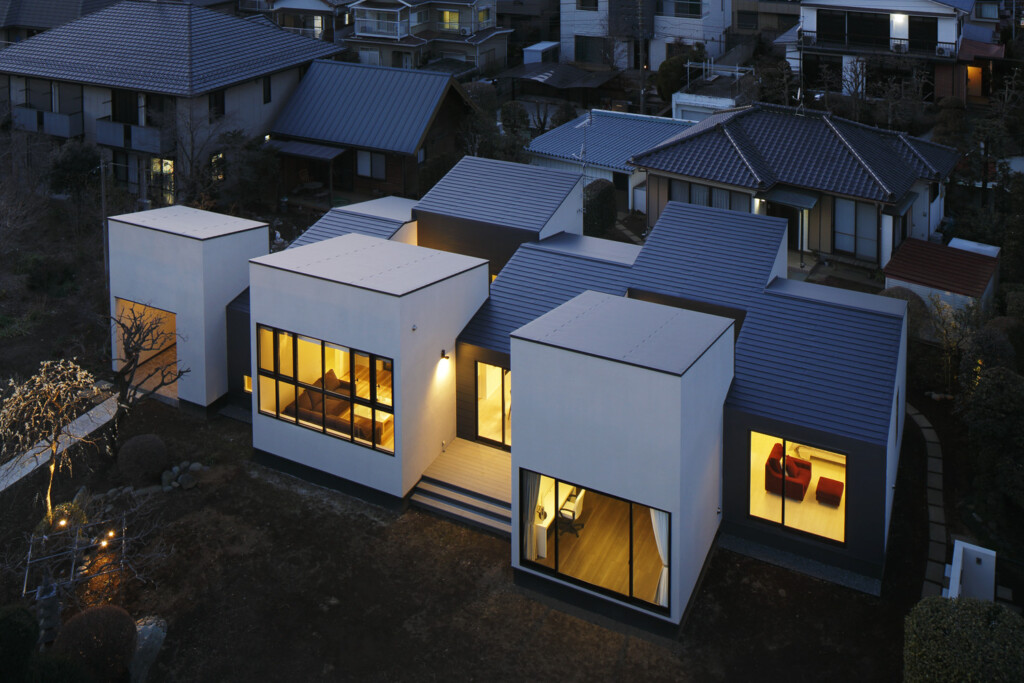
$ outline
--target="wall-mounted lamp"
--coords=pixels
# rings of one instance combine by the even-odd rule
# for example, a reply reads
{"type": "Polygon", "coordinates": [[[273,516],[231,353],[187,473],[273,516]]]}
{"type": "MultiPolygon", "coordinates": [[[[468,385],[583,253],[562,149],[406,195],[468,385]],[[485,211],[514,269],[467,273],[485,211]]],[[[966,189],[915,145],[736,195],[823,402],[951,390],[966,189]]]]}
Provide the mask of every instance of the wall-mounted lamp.
{"type": "Polygon", "coordinates": [[[441,351],[441,358],[446,360],[450,358],[445,349],[443,349],[441,351]]]}

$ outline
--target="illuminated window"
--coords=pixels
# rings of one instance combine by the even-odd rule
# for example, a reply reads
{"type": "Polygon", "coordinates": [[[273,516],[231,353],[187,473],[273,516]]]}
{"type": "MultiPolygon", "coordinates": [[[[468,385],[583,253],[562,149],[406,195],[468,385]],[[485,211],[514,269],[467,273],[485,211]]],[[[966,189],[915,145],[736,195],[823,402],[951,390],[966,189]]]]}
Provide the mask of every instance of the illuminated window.
{"type": "Polygon", "coordinates": [[[261,413],[339,438],[389,453],[394,451],[393,360],[258,324],[257,329],[257,353],[259,374],[257,403],[261,413]]]}
{"type": "Polygon", "coordinates": [[[845,542],[846,496],[846,455],[793,442],[758,432],[751,432],[750,449],[750,515],[794,529],[840,542],[845,542]]]}
{"type": "Polygon", "coordinates": [[[252,393],[252,379],[250,375],[243,375],[243,390],[247,393],[252,393]]]}
{"type": "Polygon", "coordinates": [[[440,10],[441,19],[439,29],[445,31],[459,31],[459,11],[444,10],[440,10]]]}
{"type": "Polygon", "coordinates": [[[489,25],[491,18],[491,8],[479,9],[477,19],[482,28],[487,26],[485,25],[489,25]]]}
{"type": "Polygon", "coordinates": [[[511,447],[511,385],[510,370],[482,362],[476,362],[477,437],[511,447]]]}

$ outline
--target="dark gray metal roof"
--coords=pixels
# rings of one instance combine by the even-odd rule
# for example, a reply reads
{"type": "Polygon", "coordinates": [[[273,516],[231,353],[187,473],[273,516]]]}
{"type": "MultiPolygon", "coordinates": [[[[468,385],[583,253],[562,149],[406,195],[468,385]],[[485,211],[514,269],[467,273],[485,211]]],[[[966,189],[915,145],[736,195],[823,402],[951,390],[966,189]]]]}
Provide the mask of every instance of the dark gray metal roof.
{"type": "Polygon", "coordinates": [[[670,202],[632,266],[592,259],[529,243],[520,247],[491,286],[491,296],[463,332],[459,340],[508,354],[510,333],[588,289],[622,297],[632,288],[743,310],[747,313],[736,342],[734,379],[727,404],[748,412],[881,445],[887,442],[905,307],[827,287],[769,280],[779,248],[785,238],[784,220],[670,202]]]}
{"type": "Polygon", "coordinates": [[[388,240],[406,223],[404,221],[349,211],[343,208],[333,208],[291,243],[288,248],[294,248],[346,234],[355,233],[388,240]]]}
{"type": "Polygon", "coordinates": [[[0,27],[17,27],[37,29],[48,29],[56,27],[113,4],[118,0],[32,0],[0,0],[0,27]]]}
{"type": "Polygon", "coordinates": [[[581,179],[583,175],[523,164],[466,156],[461,160],[425,195],[417,206],[417,210],[536,232],[542,229],[581,179]]]}
{"type": "Polygon", "coordinates": [[[448,74],[419,70],[390,68],[340,62],[318,61],[313,63],[271,129],[274,135],[317,142],[408,154],[416,153],[445,96],[451,89],[465,97],[462,90],[448,74]]]}
{"type": "Polygon", "coordinates": [[[632,163],[640,167],[752,189],[767,190],[777,183],[885,203],[898,202],[918,179],[944,179],[961,157],[954,149],[895,132],[867,126],[819,112],[759,103],[745,108],[715,114],[690,128],[675,139],[635,156],[632,163]]]}
{"type": "Polygon", "coordinates": [[[629,113],[598,110],[593,111],[543,134],[531,141],[528,150],[532,154],[580,163],[585,144],[586,164],[629,173],[634,169],[627,163],[631,157],[665,141],[693,124],[669,118],[629,113]]]}
{"type": "Polygon", "coordinates": [[[219,12],[178,2],[140,2],[127,0],[16,44],[0,52],[0,72],[180,96],[191,97],[339,53],[343,48],[321,41],[296,35],[262,22],[251,22],[219,12]]]}
{"type": "Polygon", "coordinates": [[[331,161],[345,152],[345,148],[291,140],[278,140],[272,139],[265,142],[265,146],[285,155],[321,161],[331,161]]]}

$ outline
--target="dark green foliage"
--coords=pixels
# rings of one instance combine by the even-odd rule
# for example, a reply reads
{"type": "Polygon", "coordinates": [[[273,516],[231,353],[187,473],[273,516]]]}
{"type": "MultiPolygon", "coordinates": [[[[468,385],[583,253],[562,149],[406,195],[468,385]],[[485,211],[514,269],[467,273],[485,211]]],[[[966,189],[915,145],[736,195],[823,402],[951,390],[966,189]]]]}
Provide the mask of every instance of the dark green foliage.
{"type": "Polygon", "coordinates": [[[96,146],[76,140],[71,140],[56,150],[51,158],[46,177],[50,190],[56,193],[70,195],[76,200],[90,192],[99,192],[99,177],[100,153],[96,146]]]}
{"type": "Polygon", "coordinates": [[[35,292],[44,292],[50,297],[58,298],[66,296],[75,290],[76,284],[76,270],[74,265],[60,257],[44,258],[40,256],[33,256],[29,261],[32,261],[26,282],[28,289],[35,292]]]}
{"type": "Polygon", "coordinates": [[[63,627],[54,645],[53,652],[83,665],[100,681],[119,681],[125,678],[135,650],[136,630],[134,621],[125,609],[110,605],[89,608],[70,619],[63,627]]]}
{"type": "Polygon", "coordinates": [[[958,375],[961,393],[958,397],[960,401],[969,401],[982,371],[998,367],[1016,369],[1016,352],[1005,332],[988,325],[982,328],[974,331],[963,346],[961,355],[958,375]]]}
{"type": "Polygon", "coordinates": [[[37,536],[52,534],[70,527],[80,526],[88,523],[88,518],[81,505],[72,501],[67,501],[53,506],[52,518],[44,516],[37,525],[33,533],[37,536]],[[65,526],[60,524],[60,520],[66,520],[65,526]]]}
{"type": "Polygon", "coordinates": [[[501,121],[504,132],[508,135],[517,136],[528,132],[529,126],[529,117],[527,112],[523,105],[518,102],[513,100],[503,104],[501,108],[501,121]]]}
{"type": "Polygon", "coordinates": [[[1006,298],[1006,309],[1007,315],[1016,319],[1024,320],[1024,291],[1012,291],[1007,293],[1006,298]]]}
{"type": "Polygon", "coordinates": [[[888,288],[880,292],[881,296],[907,301],[908,325],[908,334],[913,338],[922,338],[930,333],[930,321],[931,315],[927,303],[917,294],[908,288],[896,286],[888,288]]]}
{"type": "Polygon", "coordinates": [[[672,94],[680,90],[687,83],[687,62],[703,62],[707,57],[703,43],[696,43],[695,45],[688,47],[686,51],[663,61],[656,74],[655,83],[659,97],[666,103],[671,102],[672,94]]]}
{"type": "Polygon", "coordinates": [[[120,448],[117,455],[118,466],[122,474],[129,483],[138,486],[145,486],[159,482],[161,473],[170,467],[170,458],[166,444],[160,437],[154,434],[141,434],[128,439],[120,448]]]}
{"type": "Polygon", "coordinates": [[[962,682],[973,681],[989,683],[1019,681],[1024,667],[1024,619],[998,604],[967,598],[951,600],[939,597],[929,597],[919,602],[905,619],[904,666],[904,679],[907,683],[932,682],[962,682]]]}
{"type": "Polygon", "coordinates": [[[19,681],[25,677],[39,637],[38,625],[35,617],[29,609],[20,605],[8,605],[0,608],[0,671],[6,680],[19,681]]]}
{"type": "Polygon", "coordinates": [[[976,485],[990,493],[1001,493],[1019,508],[1024,509],[1024,419],[1024,377],[1005,367],[995,367],[980,372],[970,397],[958,401],[958,410],[968,430],[969,443],[974,450],[973,456],[976,485]]]}
{"type": "Polygon", "coordinates": [[[576,119],[577,115],[575,106],[570,101],[562,101],[552,118],[551,127],[556,128],[572,121],[576,119]]]}
{"type": "Polygon", "coordinates": [[[600,179],[592,182],[584,188],[584,234],[596,237],[605,237],[613,230],[617,215],[614,184],[608,180],[600,179]]]}
{"type": "Polygon", "coordinates": [[[238,213],[241,208],[252,210],[263,204],[276,204],[278,194],[279,160],[277,153],[265,145],[261,137],[249,139],[242,130],[233,130],[220,135],[218,139],[220,153],[224,156],[216,162],[210,164],[208,170],[213,184],[212,189],[219,203],[230,212],[238,213]]]}
{"type": "Polygon", "coordinates": [[[939,112],[933,132],[933,141],[938,143],[956,147],[962,151],[966,148],[967,136],[966,109],[963,100],[953,97],[945,97],[938,104],[939,112]]]}
{"type": "Polygon", "coordinates": [[[419,176],[418,185],[421,195],[426,194],[458,161],[462,156],[455,153],[449,153],[429,158],[421,167],[419,171],[419,176]]]}

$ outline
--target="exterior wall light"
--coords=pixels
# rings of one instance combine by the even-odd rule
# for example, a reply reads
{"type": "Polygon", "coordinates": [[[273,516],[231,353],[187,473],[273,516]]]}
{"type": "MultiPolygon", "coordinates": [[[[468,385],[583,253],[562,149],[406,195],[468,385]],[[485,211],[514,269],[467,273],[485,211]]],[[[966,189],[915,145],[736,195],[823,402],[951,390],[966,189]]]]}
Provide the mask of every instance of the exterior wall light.
{"type": "Polygon", "coordinates": [[[445,349],[441,349],[441,358],[446,360],[449,359],[449,356],[445,349]]]}

